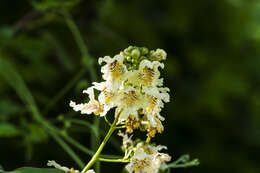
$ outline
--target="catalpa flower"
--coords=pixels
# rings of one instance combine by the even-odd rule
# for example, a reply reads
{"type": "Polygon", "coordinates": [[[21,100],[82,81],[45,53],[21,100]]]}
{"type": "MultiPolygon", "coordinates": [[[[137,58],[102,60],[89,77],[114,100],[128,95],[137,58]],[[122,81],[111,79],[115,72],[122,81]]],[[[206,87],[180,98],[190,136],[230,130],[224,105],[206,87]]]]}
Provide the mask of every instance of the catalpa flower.
{"type": "Polygon", "coordinates": [[[83,93],[87,93],[88,94],[90,99],[89,103],[81,104],[77,104],[71,100],[70,105],[76,111],[81,111],[82,114],[89,114],[93,113],[97,115],[102,114],[100,115],[104,115],[108,112],[104,111],[104,106],[98,102],[95,98],[94,91],[93,87],[91,87],[86,90],[83,91],[83,93]]]}
{"type": "Polygon", "coordinates": [[[143,142],[139,142],[134,149],[134,154],[132,158],[131,157],[130,162],[127,166],[126,164],[126,169],[131,173],[158,173],[158,172],[160,168],[165,166],[165,162],[167,162],[171,160],[171,158],[168,154],[164,153],[160,153],[159,151],[163,149],[168,149],[166,148],[168,147],[159,145],[157,146],[153,146],[149,144],[144,144],[143,142]]]}
{"type": "Polygon", "coordinates": [[[160,114],[165,102],[169,102],[169,89],[164,87],[163,86],[163,80],[160,76],[159,68],[163,69],[164,65],[161,61],[166,59],[166,53],[164,50],[160,49],[149,51],[147,48],[131,46],[113,57],[106,56],[103,58],[99,58],[99,64],[103,65],[101,70],[104,81],[99,83],[94,82],[92,87],[83,92],[89,94],[90,101],[87,103],[77,104],[71,101],[70,105],[75,111],[79,111],[83,114],[89,114],[93,113],[97,115],[104,116],[111,108],[116,108],[116,111],[123,110],[121,113],[118,121],[126,124],[126,132],[132,133],[134,129],[141,129],[147,131],[147,143],[157,133],[161,133],[164,129],[161,121],[165,120],[160,114]],[[94,89],[101,91],[96,101],[94,94],[94,89]]]}

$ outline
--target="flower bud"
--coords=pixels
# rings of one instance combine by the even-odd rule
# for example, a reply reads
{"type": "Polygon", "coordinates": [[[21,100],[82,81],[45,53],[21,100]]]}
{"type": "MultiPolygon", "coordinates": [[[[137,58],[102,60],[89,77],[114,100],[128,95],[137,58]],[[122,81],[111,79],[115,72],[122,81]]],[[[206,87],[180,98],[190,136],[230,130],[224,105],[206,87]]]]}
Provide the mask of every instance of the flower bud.
{"type": "Polygon", "coordinates": [[[129,62],[133,59],[129,56],[126,57],[127,61],[129,61],[129,62]]]}
{"type": "Polygon", "coordinates": [[[139,58],[140,54],[140,53],[139,49],[134,49],[133,51],[132,49],[131,56],[136,59],[139,58]]]}
{"type": "Polygon", "coordinates": [[[128,51],[126,52],[130,52],[135,48],[133,46],[129,46],[126,50],[128,51]]]}

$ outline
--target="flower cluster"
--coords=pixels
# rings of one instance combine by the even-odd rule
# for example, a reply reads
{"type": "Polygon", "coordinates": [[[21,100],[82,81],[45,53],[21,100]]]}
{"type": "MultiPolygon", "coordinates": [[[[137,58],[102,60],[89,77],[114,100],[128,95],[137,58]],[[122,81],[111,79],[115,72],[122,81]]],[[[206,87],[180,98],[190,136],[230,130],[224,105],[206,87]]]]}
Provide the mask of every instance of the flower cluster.
{"type": "Polygon", "coordinates": [[[136,129],[147,131],[147,137],[146,141],[150,142],[151,138],[155,136],[156,133],[161,133],[164,129],[161,121],[165,120],[160,114],[165,102],[169,102],[169,89],[164,87],[163,86],[163,80],[160,76],[159,68],[164,68],[162,61],[166,59],[166,53],[164,50],[160,49],[150,51],[146,48],[142,47],[136,47],[130,46],[119,54],[113,57],[106,56],[99,59],[99,64],[104,64],[101,69],[104,81],[99,83],[94,82],[92,86],[82,92],[88,94],[90,99],[89,103],[77,104],[71,100],[70,105],[75,111],[79,111],[83,114],[89,114],[93,113],[104,117],[111,108],[116,108],[116,111],[123,110],[118,120],[118,123],[124,123],[126,127],[126,132],[130,134],[136,129]],[[94,89],[101,92],[96,100],[94,93],[94,89]]]}
{"type": "Polygon", "coordinates": [[[157,173],[161,167],[166,167],[165,162],[167,162],[171,160],[171,157],[167,154],[158,152],[163,149],[167,149],[167,147],[163,146],[153,146],[146,143],[147,144],[141,143],[143,142],[137,144],[133,157],[131,159],[129,164],[127,166],[126,164],[126,169],[131,173],[135,172],[136,173],[157,173]]]}
{"type": "Polygon", "coordinates": [[[168,154],[164,153],[160,153],[159,151],[163,149],[167,149],[167,147],[165,146],[160,146],[162,145],[155,146],[148,143],[132,141],[131,136],[129,139],[128,135],[124,134],[120,132],[119,135],[123,137],[123,145],[122,149],[124,150],[126,159],[130,158],[130,163],[126,164],[126,169],[131,173],[135,172],[136,173],[156,173],[160,170],[158,169],[162,169],[166,166],[165,162],[167,162],[171,160],[171,158],[168,154]]]}
{"type": "Polygon", "coordinates": [[[109,130],[101,144],[91,159],[86,165],[81,172],[77,170],[67,168],[58,164],[54,161],[49,161],[47,166],[52,166],[67,173],[96,173],[90,169],[97,161],[127,163],[125,169],[130,173],[157,173],[161,170],[163,171],[172,167],[186,167],[200,164],[197,159],[188,162],[187,156],[179,159],[173,163],[166,165],[171,159],[169,155],[160,151],[168,147],[165,146],[149,143],[156,133],[161,133],[164,129],[162,122],[164,118],[160,113],[162,108],[164,107],[164,103],[169,102],[170,98],[169,93],[169,88],[163,86],[163,80],[160,76],[159,68],[164,68],[162,61],[166,59],[166,51],[159,49],[150,51],[146,48],[129,46],[128,48],[113,57],[106,56],[99,59],[99,63],[102,67],[101,70],[104,81],[99,83],[93,82],[92,86],[82,92],[89,95],[89,103],[77,104],[71,100],[70,105],[75,111],[79,111],[83,114],[94,114],[105,118],[105,120],[110,126],[109,130]],[[123,137],[123,142],[122,149],[124,152],[124,157],[115,159],[111,158],[104,158],[100,157],[102,151],[105,145],[115,130],[126,128],[124,133],[119,131],[118,135],[123,137]],[[127,136],[133,133],[135,129],[147,132],[147,137],[145,142],[138,139],[133,141],[132,136],[127,136]],[[115,116],[112,124],[109,122],[106,116],[111,109],[115,109],[115,116]],[[98,97],[95,97],[95,90],[99,91],[98,97]],[[184,164],[176,165],[181,162],[184,164]]]}

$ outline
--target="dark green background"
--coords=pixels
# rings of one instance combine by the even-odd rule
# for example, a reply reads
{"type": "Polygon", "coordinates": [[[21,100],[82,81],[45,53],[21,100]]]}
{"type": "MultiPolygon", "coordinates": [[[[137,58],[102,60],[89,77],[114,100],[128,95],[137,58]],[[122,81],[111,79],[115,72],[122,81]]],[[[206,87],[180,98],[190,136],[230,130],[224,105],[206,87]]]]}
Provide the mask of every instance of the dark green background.
{"type": "MultiPolygon", "coordinates": [[[[95,65],[99,80],[101,80],[100,67],[97,63],[97,59],[102,56],[118,54],[122,50],[130,45],[145,46],[150,49],[163,48],[168,54],[165,68],[162,73],[165,80],[165,85],[171,89],[171,102],[166,104],[162,114],[166,117],[164,133],[156,136],[155,142],[168,146],[168,152],[176,159],[182,154],[189,153],[192,158],[199,158],[201,163],[199,167],[172,170],[172,172],[213,173],[258,173],[260,169],[260,92],[259,88],[260,80],[260,1],[254,0],[181,0],[158,1],[142,0],[129,1],[123,0],[83,1],[68,7],[82,34],[95,65]]],[[[32,1],[11,0],[0,0],[0,57],[12,62],[32,93],[41,111],[84,66],[78,47],[60,12],[68,0],[52,0],[58,3],[52,8],[41,12],[32,1]]],[[[78,167],[46,132],[41,126],[32,119],[28,109],[7,82],[0,75],[0,123],[2,127],[7,124],[10,129],[0,128],[0,164],[8,171],[22,166],[45,167],[47,160],[52,159],[69,166],[78,167]]],[[[48,113],[44,116],[59,127],[64,128],[64,124],[56,118],[60,115],[92,121],[92,116],[82,116],[72,111],[68,104],[70,100],[82,100],[86,98],[81,93],[91,82],[88,71],[52,108],[48,113]]],[[[86,146],[90,146],[89,129],[74,125],[67,129],[68,133],[86,146]]],[[[103,172],[120,172],[122,165],[110,164],[102,164],[103,172]]],[[[117,148],[109,145],[104,152],[114,154],[120,154],[117,148]]],[[[90,158],[86,154],[80,154],[85,161],[90,158]]],[[[102,129],[107,129],[101,119],[102,129]]]]}

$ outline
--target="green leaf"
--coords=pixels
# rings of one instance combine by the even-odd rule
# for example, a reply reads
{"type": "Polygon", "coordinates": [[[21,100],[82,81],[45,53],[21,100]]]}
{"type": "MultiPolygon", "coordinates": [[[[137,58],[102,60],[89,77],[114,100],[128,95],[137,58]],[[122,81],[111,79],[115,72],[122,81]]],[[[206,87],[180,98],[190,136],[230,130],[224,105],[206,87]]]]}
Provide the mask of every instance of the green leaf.
{"type": "Polygon", "coordinates": [[[14,126],[12,124],[6,123],[1,123],[0,126],[0,137],[10,137],[15,136],[19,134],[19,130],[14,126]]]}
{"type": "Polygon", "coordinates": [[[199,160],[197,159],[190,160],[190,156],[188,154],[184,154],[186,155],[183,155],[178,159],[172,163],[168,164],[167,167],[170,168],[184,168],[188,167],[197,166],[200,164],[199,160]]]}
{"type": "Polygon", "coordinates": [[[62,171],[57,169],[51,168],[39,168],[25,167],[21,167],[23,168],[19,168],[13,171],[8,172],[6,171],[2,172],[5,173],[65,173],[62,171]]]}

